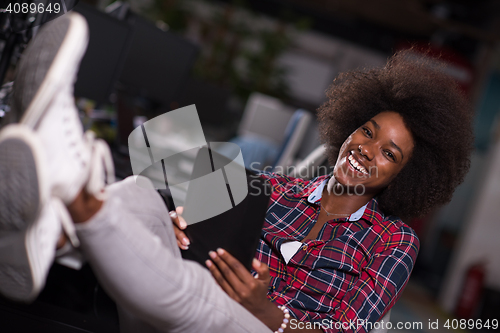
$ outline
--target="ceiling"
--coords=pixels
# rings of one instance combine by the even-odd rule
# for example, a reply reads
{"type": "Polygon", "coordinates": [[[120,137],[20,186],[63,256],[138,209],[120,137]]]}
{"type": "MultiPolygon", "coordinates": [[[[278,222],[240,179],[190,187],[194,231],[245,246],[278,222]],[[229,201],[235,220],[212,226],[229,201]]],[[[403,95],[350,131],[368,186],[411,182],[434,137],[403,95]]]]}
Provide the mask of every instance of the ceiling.
{"type": "MultiPolygon", "coordinates": [[[[486,43],[498,43],[500,39],[500,0],[252,0],[245,3],[254,10],[278,17],[283,16],[283,12],[292,13],[294,17],[307,17],[311,19],[313,29],[371,48],[390,53],[398,42],[405,41],[437,41],[445,46],[451,47],[470,59],[474,58],[479,44],[486,43]]],[[[218,0],[228,3],[234,3],[234,0],[218,0]]]]}
{"type": "Polygon", "coordinates": [[[289,0],[284,2],[292,3],[316,11],[320,11],[327,15],[346,19],[363,20],[407,34],[420,35],[431,35],[440,29],[448,30],[481,40],[491,40],[500,36],[490,31],[484,26],[498,15],[500,11],[500,1],[496,0],[455,1],[437,0],[289,0]]]}

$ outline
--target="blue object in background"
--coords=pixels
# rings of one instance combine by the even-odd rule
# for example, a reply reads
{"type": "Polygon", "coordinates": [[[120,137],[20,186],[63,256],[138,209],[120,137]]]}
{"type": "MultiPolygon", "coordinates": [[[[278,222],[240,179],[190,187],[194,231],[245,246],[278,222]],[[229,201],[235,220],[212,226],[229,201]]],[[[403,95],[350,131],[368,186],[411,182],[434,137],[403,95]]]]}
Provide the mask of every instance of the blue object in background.
{"type": "Polygon", "coordinates": [[[484,90],[484,93],[475,118],[474,130],[475,134],[475,146],[477,150],[484,152],[488,150],[492,136],[492,127],[495,123],[495,118],[500,112],[500,71],[496,70],[491,73],[487,84],[484,90]]]}

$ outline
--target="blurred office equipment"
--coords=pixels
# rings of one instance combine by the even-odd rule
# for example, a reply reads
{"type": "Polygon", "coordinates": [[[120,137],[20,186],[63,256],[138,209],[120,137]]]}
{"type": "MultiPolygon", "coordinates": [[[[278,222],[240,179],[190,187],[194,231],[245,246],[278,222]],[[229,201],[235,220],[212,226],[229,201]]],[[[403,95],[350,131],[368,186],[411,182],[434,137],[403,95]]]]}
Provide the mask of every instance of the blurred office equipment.
{"type": "Polygon", "coordinates": [[[179,107],[195,104],[197,109],[202,126],[208,141],[226,141],[234,135],[235,125],[237,114],[230,109],[231,90],[229,88],[220,86],[194,77],[190,77],[185,84],[182,95],[179,102],[179,107]]]}
{"type": "Polygon", "coordinates": [[[288,174],[293,177],[303,178],[310,179],[314,177],[319,175],[317,169],[327,162],[326,149],[325,145],[320,145],[300,161],[297,162],[294,169],[288,174]]]}
{"type": "Polygon", "coordinates": [[[126,3],[109,9],[109,14],[122,20],[131,26],[132,31],[130,43],[118,81],[117,97],[118,135],[118,144],[126,147],[128,135],[134,128],[134,118],[141,117],[152,118],[166,111],[176,109],[180,106],[179,102],[198,53],[198,47],[186,39],[174,33],[162,30],[153,23],[130,11],[126,3]]]}
{"type": "Polygon", "coordinates": [[[99,103],[104,103],[109,102],[109,97],[115,87],[116,81],[121,71],[129,47],[132,30],[130,25],[100,11],[95,8],[81,2],[73,9],[85,17],[89,28],[89,43],[85,54],[82,60],[75,85],[75,95],[81,97],[85,97],[93,100],[99,103]]]}
{"type": "Polygon", "coordinates": [[[294,159],[296,154],[302,143],[302,141],[307,130],[312,117],[310,113],[302,109],[298,109],[293,114],[289,122],[285,131],[283,141],[280,148],[273,165],[273,170],[277,172],[279,168],[283,169],[294,164],[294,159]]]}
{"type": "Polygon", "coordinates": [[[249,98],[240,124],[238,130],[238,136],[231,141],[236,143],[241,146],[246,167],[250,169],[265,169],[270,170],[265,167],[272,166],[271,170],[282,169],[292,164],[296,153],[299,149],[312,117],[310,113],[304,110],[298,110],[294,111],[291,107],[284,104],[278,99],[258,93],[253,93],[249,98]]]}
{"type": "Polygon", "coordinates": [[[170,106],[171,103],[179,101],[181,91],[188,78],[198,52],[197,46],[182,37],[170,32],[162,30],[151,22],[131,12],[126,20],[131,25],[133,30],[131,44],[119,80],[124,90],[129,94],[140,96],[162,105],[170,106]]]}
{"type": "Polygon", "coordinates": [[[238,131],[239,137],[259,137],[273,145],[278,146],[282,141],[288,122],[291,118],[293,113],[293,108],[286,105],[278,99],[256,92],[249,97],[244,112],[238,131]]]}
{"type": "Polygon", "coordinates": [[[484,262],[477,262],[469,267],[466,273],[465,277],[455,311],[455,313],[459,318],[470,319],[474,318],[478,310],[484,287],[485,277],[487,273],[486,270],[486,266],[484,262]]]}

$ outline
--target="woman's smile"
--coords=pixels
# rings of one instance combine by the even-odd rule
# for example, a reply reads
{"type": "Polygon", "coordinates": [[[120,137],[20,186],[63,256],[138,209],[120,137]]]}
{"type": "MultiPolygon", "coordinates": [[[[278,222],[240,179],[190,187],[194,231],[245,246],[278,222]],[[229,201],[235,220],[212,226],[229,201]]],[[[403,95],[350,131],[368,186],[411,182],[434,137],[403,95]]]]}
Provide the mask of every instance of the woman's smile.
{"type": "Polygon", "coordinates": [[[362,163],[361,161],[357,161],[359,160],[355,157],[354,156],[354,151],[350,151],[348,157],[349,164],[353,172],[360,174],[365,177],[369,175],[369,174],[366,168],[362,163]]]}

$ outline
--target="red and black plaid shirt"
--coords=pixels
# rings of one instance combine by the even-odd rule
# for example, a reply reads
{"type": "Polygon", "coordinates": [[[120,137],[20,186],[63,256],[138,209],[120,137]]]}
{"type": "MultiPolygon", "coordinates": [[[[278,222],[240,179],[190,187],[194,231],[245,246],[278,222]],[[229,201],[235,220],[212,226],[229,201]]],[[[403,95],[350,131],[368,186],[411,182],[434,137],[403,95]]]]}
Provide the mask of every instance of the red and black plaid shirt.
{"type": "Polygon", "coordinates": [[[414,231],[399,219],[392,216],[386,216],[379,210],[376,198],[369,201],[367,205],[349,217],[334,219],[324,225],[315,240],[305,240],[300,250],[286,263],[281,254],[280,248],[284,241],[302,241],[317,221],[320,210],[320,201],[323,189],[329,176],[322,176],[309,181],[263,172],[260,176],[266,178],[272,186],[272,193],[259,245],[257,251],[256,258],[269,266],[271,278],[268,298],[276,304],[287,306],[294,318],[306,322],[320,322],[325,333],[338,331],[332,324],[345,323],[340,331],[346,332],[367,331],[364,326],[355,324],[362,320],[374,323],[397,301],[408,280],[416,259],[419,247],[419,241],[414,231]]]}

